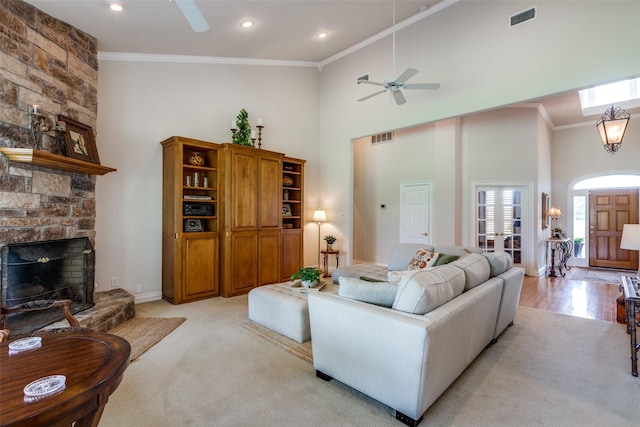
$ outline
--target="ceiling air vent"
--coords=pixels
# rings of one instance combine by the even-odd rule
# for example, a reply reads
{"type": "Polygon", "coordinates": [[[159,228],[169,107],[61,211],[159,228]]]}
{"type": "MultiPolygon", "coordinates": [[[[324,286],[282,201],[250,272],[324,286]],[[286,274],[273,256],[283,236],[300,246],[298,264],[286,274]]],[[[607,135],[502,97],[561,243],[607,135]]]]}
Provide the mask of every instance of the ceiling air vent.
{"type": "Polygon", "coordinates": [[[390,142],[393,141],[393,132],[387,132],[378,134],[371,136],[371,143],[372,145],[390,142]]]}
{"type": "Polygon", "coordinates": [[[510,27],[513,27],[517,25],[535,18],[536,16],[536,7],[531,8],[514,15],[510,16],[510,27]]]}

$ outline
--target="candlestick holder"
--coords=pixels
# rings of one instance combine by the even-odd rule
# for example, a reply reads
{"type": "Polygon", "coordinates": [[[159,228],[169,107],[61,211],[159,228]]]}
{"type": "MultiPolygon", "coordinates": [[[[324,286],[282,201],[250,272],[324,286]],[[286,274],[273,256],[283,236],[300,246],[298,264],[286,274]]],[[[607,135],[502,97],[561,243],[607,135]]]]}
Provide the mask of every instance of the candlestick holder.
{"type": "Polygon", "coordinates": [[[255,147],[255,144],[256,138],[250,138],[252,143],[252,147],[255,147]]]}
{"type": "Polygon", "coordinates": [[[258,148],[261,148],[261,142],[262,138],[261,133],[262,135],[262,129],[265,127],[262,125],[257,125],[256,127],[258,130],[258,148]]]}
{"type": "Polygon", "coordinates": [[[34,143],[34,148],[38,150],[42,148],[42,142],[43,134],[49,131],[49,125],[47,116],[40,111],[40,106],[36,105],[30,105],[28,108],[28,125],[27,127],[31,132],[34,143]]]}
{"type": "Polygon", "coordinates": [[[232,133],[232,142],[235,141],[235,133],[237,132],[237,128],[232,128],[230,129],[232,133]]]}

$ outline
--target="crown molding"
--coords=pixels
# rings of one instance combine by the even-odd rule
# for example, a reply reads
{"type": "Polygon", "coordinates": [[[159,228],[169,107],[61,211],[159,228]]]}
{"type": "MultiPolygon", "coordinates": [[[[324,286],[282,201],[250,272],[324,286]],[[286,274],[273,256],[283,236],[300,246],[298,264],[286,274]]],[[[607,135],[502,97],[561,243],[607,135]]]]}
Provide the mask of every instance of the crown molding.
{"type": "Polygon", "coordinates": [[[312,67],[319,68],[319,62],[303,61],[271,60],[245,58],[223,57],[197,56],[160,54],[131,53],[115,52],[98,52],[98,60],[103,61],[142,62],[186,63],[205,64],[240,65],[280,66],[283,67],[312,67]]]}

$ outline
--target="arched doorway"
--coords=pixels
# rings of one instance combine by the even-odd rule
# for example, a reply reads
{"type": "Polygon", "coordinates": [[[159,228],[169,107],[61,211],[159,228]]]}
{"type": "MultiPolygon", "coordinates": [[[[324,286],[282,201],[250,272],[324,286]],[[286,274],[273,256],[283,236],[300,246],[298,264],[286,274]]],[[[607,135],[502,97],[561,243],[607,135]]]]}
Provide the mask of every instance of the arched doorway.
{"type": "Polygon", "coordinates": [[[572,209],[572,218],[571,225],[574,242],[574,252],[570,265],[585,267],[601,267],[631,269],[637,269],[638,262],[637,255],[619,249],[619,243],[623,223],[638,223],[638,193],[640,186],[640,172],[634,172],[623,174],[593,176],[576,180],[571,187],[569,205],[572,209]]]}

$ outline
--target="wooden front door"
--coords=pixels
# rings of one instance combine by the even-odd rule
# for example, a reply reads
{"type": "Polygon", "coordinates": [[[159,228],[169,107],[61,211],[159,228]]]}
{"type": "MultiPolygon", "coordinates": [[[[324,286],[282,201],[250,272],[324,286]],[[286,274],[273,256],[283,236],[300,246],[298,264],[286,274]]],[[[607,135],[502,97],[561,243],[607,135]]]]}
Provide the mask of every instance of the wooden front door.
{"type": "Polygon", "coordinates": [[[593,190],[589,192],[589,266],[638,270],[638,252],[620,249],[620,242],[624,224],[638,224],[638,189],[611,189],[607,190],[593,190]]]}

